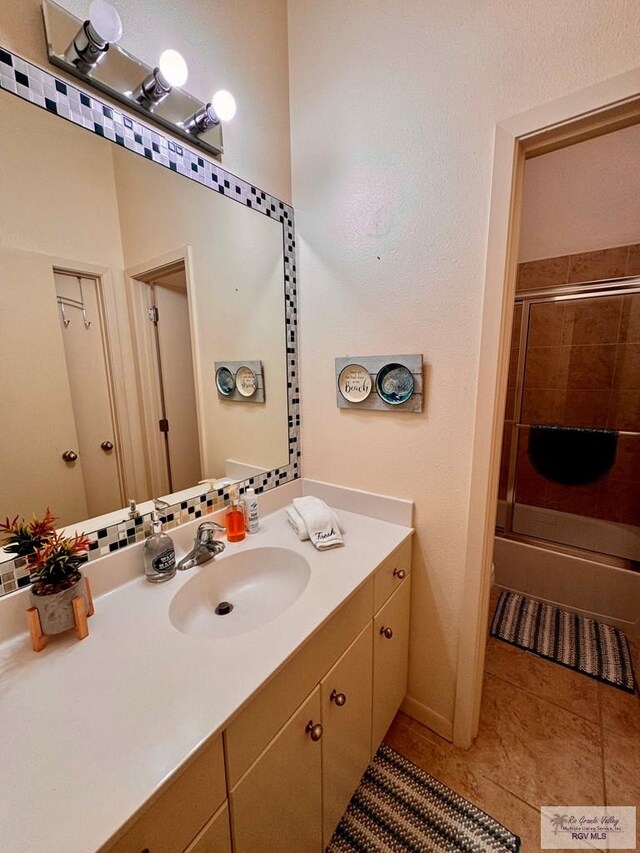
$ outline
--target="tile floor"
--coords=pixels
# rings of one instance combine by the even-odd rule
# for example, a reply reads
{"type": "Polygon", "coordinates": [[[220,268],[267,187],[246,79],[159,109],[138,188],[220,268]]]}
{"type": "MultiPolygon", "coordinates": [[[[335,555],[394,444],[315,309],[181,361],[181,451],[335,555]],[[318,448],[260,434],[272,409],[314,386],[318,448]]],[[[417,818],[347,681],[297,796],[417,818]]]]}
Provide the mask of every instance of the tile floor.
{"type": "MultiPolygon", "coordinates": [[[[540,852],[539,806],[559,804],[573,805],[592,804],[630,805],[638,807],[638,831],[640,836],[640,696],[628,694],[490,637],[487,648],[484,689],[479,734],[470,750],[461,750],[406,715],[399,713],[386,737],[386,743],[498,820],[522,838],[522,853],[540,852]]],[[[632,643],[635,673],[640,677],[640,643],[632,643]]]]}

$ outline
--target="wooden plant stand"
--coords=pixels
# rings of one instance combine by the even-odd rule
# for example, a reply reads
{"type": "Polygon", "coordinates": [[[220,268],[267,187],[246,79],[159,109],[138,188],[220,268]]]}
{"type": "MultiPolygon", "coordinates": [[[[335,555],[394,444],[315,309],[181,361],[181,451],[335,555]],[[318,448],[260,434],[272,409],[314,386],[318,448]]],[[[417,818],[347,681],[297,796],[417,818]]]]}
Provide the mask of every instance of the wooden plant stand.
{"type": "MultiPolygon", "coordinates": [[[[94,614],[94,608],[89,579],[85,575],[84,580],[86,596],[86,607],[84,597],[80,595],[73,597],[72,603],[75,625],[74,629],[79,640],[86,638],[89,633],[87,618],[94,614]]],[[[37,608],[31,606],[26,612],[32,647],[34,651],[39,652],[45,648],[47,635],[43,633],[37,608]]]]}

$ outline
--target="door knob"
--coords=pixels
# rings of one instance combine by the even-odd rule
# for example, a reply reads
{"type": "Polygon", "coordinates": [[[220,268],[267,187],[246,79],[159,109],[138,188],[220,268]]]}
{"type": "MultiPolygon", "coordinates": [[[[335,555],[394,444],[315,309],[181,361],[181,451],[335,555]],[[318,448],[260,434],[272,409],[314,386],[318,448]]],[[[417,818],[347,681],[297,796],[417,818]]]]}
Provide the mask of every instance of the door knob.
{"type": "Polygon", "coordinates": [[[346,694],[337,692],[334,688],[330,696],[330,701],[333,701],[339,707],[345,706],[346,700],[346,694]]]}
{"type": "Polygon", "coordinates": [[[322,736],[323,732],[323,727],[320,723],[315,724],[310,720],[305,728],[305,732],[309,734],[312,741],[316,742],[320,740],[322,736]]]}
{"type": "Polygon", "coordinates": [[[389,627],[381,627],[380,630],[380,635],[384,636],[385,638],[390,639],[393,637],[393,632],[391,628],[389,627]]]}
{"type": "Polygon", "coordinates": [[[68,463],[74,462],[78,459],[78,454],[72,450],[68,450],[62,453],[62,459],[68,463]]]}
{"type": "Polygon", "coordinates": [[[403,569],[399,569],[395,568],[393,572],[393,576],[399,578],[397,579],[402,580],[404,579],[406,575],[406,571],[403,569]]]}
{"type": "Polygon", "coordinates": [[[113,450],[114,446],[112,442],[107,440],[108,441],[103,441],[100,446],[103,451],[108,452],[112,450],[113,450]]]}

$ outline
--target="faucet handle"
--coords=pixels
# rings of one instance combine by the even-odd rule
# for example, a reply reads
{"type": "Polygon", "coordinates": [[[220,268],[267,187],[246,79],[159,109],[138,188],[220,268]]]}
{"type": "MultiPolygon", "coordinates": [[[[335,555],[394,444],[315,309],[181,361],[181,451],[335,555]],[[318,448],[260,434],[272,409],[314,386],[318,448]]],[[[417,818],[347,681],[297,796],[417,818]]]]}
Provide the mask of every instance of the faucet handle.
{"type": "Polygon", "coordinates": [[[227,529],[225,527],[215,522],[209,521],[200,524],[197,529],[196,536],[196,541],[200,544],[205,544],[214,540],[216,532],[223,532],[227,529]]]}
{"type": "Polygon", "coordinates": [[[156,511],[170,508],[170,504],[163,500],[158,498],[153,498],[154,507],[156,511]]]}

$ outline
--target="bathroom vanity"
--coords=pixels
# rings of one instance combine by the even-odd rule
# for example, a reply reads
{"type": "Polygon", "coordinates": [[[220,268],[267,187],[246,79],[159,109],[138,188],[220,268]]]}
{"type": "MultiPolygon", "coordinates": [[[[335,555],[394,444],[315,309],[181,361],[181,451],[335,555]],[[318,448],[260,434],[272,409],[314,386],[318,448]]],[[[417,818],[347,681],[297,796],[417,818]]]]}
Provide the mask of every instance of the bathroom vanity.
{"type": "MultiPolygon", "coordinates": [[[[80,644],[63,636],[38,656],[30,652],[25,634],[0,645],[5,672],[0,684],[4,696],[0,720],[5,727],[20,714],[22,727],[3,749],[5,769],[15,781],[0,827],[8,851],[151,853],[287,850],[323,851],[406,693],[411,567],[410,502],[408,523],[395,523],[338,508],[347,532],[345,547],[321,553],[293,535],[280,508],[262,519],[260,532],[226,548],[223,555],[160,586],[148,584],[140,574],[98,598],[90,639],[80,644]],[[198,574],[215,573],[274,549],[302,558],[310,566],[307,584],[287,609],[245,633],[211,637],[178,620],[171,606],[190,584],[197,586],[198,574]],[[45,757],[48,775],[38,772],[45,757]],[[19,797],[28,788],[29,800],[19,797]]],[[[173,530],[180,553],[192,539],[197,522],[173,530]]],[[[140,546],[134,546],[118,559],[137,560],[140,546]]],[[[91,566],[94,575],[113,558],[107,557],[91,566]]],[[[301,490],[299,481],[272,493],[301,490]]]]}

